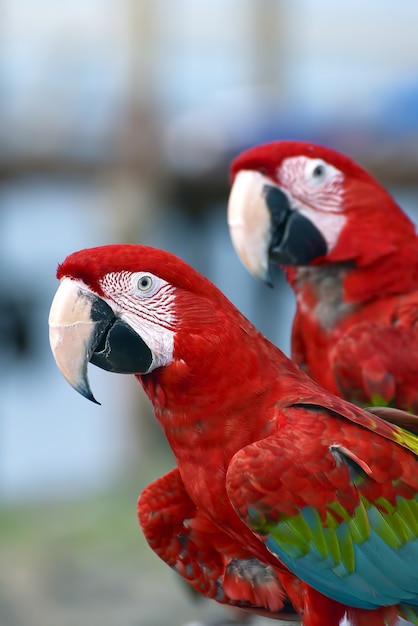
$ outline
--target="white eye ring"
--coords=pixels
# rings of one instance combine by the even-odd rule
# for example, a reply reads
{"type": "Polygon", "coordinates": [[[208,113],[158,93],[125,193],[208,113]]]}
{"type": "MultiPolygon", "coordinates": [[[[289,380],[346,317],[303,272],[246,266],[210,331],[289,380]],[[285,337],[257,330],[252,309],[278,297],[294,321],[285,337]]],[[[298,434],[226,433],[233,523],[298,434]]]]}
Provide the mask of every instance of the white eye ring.
{"type": "Polygon", "coordinates": [[[137,288],[142,292],[148,292],[153,288],[154,284],[153,277],[149,275],[145,274],[138,279],[137,284],[137,288]]]}
{"type": "Polygon", "coordinates": [[[326,172],[325,166],[326,165],[322,163],[318,163],[315,167],[312,172],[312,177],[318,179],[323,178],[326,172]]]}
{"type": "Polygon", "coordinates": [[[329,176],[331,172],[328,164],[321,159],[309,159],[307,163],[306,171],[306,175],[309,181],[314,184],[319,184],[325,181],[329,176]]]}

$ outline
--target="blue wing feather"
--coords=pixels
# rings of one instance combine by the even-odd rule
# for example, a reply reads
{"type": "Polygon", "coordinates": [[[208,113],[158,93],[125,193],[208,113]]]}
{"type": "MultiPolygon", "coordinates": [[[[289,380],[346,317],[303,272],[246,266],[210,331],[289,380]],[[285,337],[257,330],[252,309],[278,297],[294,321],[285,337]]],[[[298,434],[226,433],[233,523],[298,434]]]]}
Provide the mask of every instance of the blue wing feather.
{"type": "MultiPolygon", "coordinates": [[[[399,603],[401,599],[409,604],[418,604],[418,569],[416,556],[418,556],[418,540],[406,544],[398,550],[391,549],[371,528],[369,537],[361,543],[353,543],[355,566],[354,572],[349,572],[342,562],[335,564],[329,556],[323,558],[313,546],[303,555],[296,551],[286,550],[278,542],[272,534],[268,534],[265,542],[267,547],[298,576],[324,594],[344,604],[368,609],[399,603]]],[[[305,519],[309,519],[313,513],[306,508],[302,511],[305,519]]],[[[338,530],[341,531],[346,524],[344,521],[338,530]]]]}

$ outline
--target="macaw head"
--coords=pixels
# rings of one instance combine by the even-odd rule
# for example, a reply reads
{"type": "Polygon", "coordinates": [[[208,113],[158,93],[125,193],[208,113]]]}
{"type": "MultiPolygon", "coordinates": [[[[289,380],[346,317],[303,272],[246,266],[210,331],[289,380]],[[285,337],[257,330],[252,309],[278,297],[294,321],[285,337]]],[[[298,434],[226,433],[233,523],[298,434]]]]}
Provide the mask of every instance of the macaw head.
{"type": "Polygon", "coordinates": [[[349,261],[358,266],[367,265],[398,249],[404,241],[415,238],[415,227],[382,186],[365,170],[348,157],[331,149],[310,143],[293,141],[278,141],[248,149],[234,160],[231,167],[232,186],[228,206],[228,221],[233,244],[242,262],[251,273],[269,283],[269,262],[285,266],[301,266],[349,261]]]}
{"type": "Polygon", "coordinates": [[[235,334],[250,325],[215,286],[179,258],[167,252],[140,245],[110,245],[74,252],[59,266],[57,272],[60,284],[51,306],[49,319],[51,348],[59,369],[70,385],[90,400],[95,401],[88,381],[87,368],[89,362],[105,370],[142,376],[174,364],[178,377],[184,376],[188,368],[193,368],[196,377],[199,368],[209,370],[226,363],[231,351],[229,342],[235,334]]]}

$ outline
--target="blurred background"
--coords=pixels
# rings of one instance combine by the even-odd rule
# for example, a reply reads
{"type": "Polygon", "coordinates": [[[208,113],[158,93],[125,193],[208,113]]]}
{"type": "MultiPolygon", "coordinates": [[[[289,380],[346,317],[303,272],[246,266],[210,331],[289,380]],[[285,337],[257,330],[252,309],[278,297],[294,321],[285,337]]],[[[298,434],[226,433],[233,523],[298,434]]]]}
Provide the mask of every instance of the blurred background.
{"type": "Polygon", "coordinates": [[[147,548],[136,521],[136,500],[142,488],[173,465],[138,383],[91,368],[92,387],[102,406],[91,405],[64,383],[49,351],[47,323],[49,307],[57,286],[55,269],[68,253],[80,248],[114,242],[140,242],[174,251],[214,281],[261,330],[287,353],[294,298],[280,275],[273,291],[247,275],[233,252],[226,225],[229,162],[242,148],[280,138],[313,140],[346,152],[370,170],[392,193],[414,220],[418,219],[418,9],[417,0],[341,0],[71,0],[0,0],[0,625],[5,626],[176,626],[224,615],[215,603],[195,603],[171,571],[147,548]]]}

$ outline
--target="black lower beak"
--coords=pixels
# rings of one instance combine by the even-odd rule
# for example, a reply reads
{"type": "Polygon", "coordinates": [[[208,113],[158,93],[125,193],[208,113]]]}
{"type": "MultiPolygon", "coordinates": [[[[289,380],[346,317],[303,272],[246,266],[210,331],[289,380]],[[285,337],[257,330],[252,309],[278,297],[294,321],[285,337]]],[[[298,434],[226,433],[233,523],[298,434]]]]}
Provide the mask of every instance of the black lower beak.
{"type": "MultiPolygon", "coordinates": [[[[147,373],[152,363],[152,353],[144,341],[129,325],[119,318],[114,316],[112,311],[113,318],[98,338],[98,342],[93,351],[90,358],[90,362],[104,370],[118,373],[131,374],[147,373]]],[[[100,301],[106,308],[107,304],[103,301],[100,301]]]]}
{"type": "Polygon", "coordinates": [[[263,190],[266,203],[271,215],[272,230],[271,235],[271,243],[269,249],[269,256],[270,260],[280,265],[290,265],[294,266],[307,265],[316,258],[328,254],[327,244],[323,236],[313,223],[296,210],[291,207],[287,196],[277,187],[266,185],[263,190]]]}

